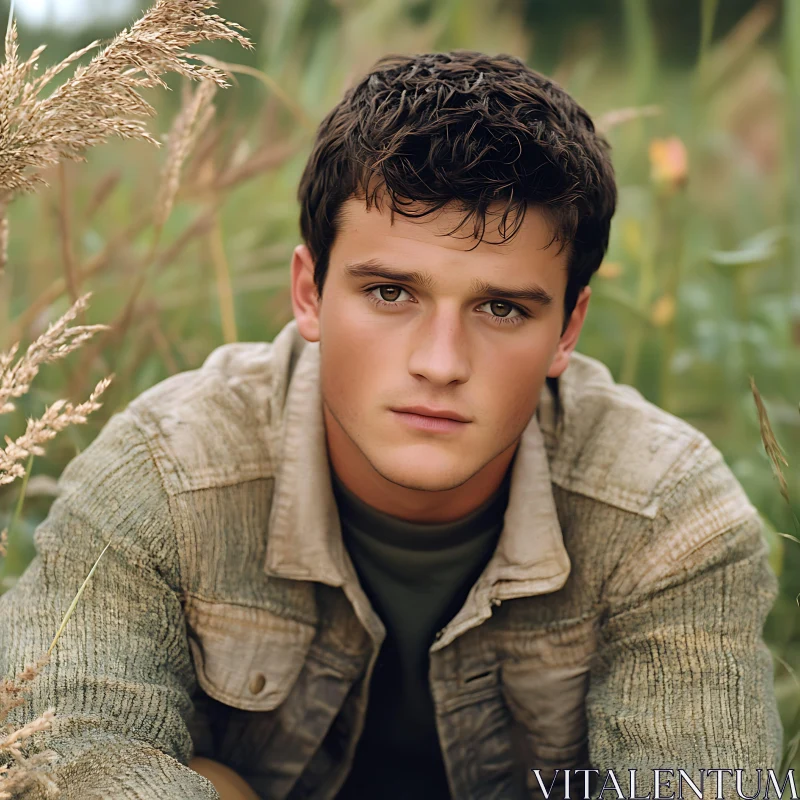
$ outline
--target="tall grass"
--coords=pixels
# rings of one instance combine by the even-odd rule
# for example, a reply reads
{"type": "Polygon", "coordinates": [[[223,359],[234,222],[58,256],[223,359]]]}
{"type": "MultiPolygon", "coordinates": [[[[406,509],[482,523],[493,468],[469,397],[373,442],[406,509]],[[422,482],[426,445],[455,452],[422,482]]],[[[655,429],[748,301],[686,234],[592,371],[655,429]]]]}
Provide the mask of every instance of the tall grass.
{"type": "MultiPolygon", "coordinates": [[[[771,456],[762,444],[762,420],[769,411],[774,439],[783,443],[787,462],[800,450],[800,238],[800,119],[800,14],[797,3],[758,2],[727,30],[718,22],[727,0],[704,0],[696,6],[697,56],[691,65],[675,66],[671,41],[662,37],[654,2],[620,2],[621,42],[600,40],[592,26],[572,28],[554,74],[609,132],[620,186],[620,203],[607,260],[593,281],[592,302],[578,349],[607,363],[616,377],[707,433],[724,455],[763,518],[781,591],[764,633],[776,661],[775,684],[792,767],[800,768],[796,750],[789,750],[800,732],[800,693],[793,670],[800,661],[800,549],[792,543],[800,473],[786,468],[777,491],[771,456]],[[751,376],[760,393],[762,408],[755,404],[751,376]]],[[[258,45],[248,66],[236,66],[225,42],[200,62],[218,68],[236,86],[215,98],[216,116],[205,121],[201,97],[187,89],[174,100],[157,85],[142,91],[162,117],[173,116],[195,132],[192,147],[172,163],[142,138],[91,150],[79,173],[47,166],[42,172],[59,190],[22,196],[8,208],[11,236],[6,276],[0,279],[0,342],[31,341],[81,293],[91,288],[94,300],[86,315],[111,324],[64,371],[43,374],[39,389],[24,396],[18,413],[0,417],[4,433],[22,425],[21,414],[63,395],[78,396],[111,371],[116,375],[103,406],[86,425],[66,430],[35,463],[33,479],[57,476],[70,458],[90,441],[112,411],[173,372],[197,367],[214,346],[232,340],[269,340],[291,316],[288,263],[298,236],[295,190],[317,123],[353,78],[384,53],[460,47],[514,53],[536,68],[543,66],[533,2],[523,20],[524,4],[447,2],[316,3],[311,0],[228,0],[229,17],[259,21],[258,45]],[[181,163],[167,216],[157,217],[153,191],[181,163]]],[[[46,514],[53,497],[30,491],[10,538],[4,587],[9,587],[33,555],[32,532],[46,514]]],[[[0,493],[0,512],[11,518],[19,495],[0,493]]],[[[180,136],[165,125],[162,133],[175,145],[180,136]]]]}
{"type": "MultiPolygon", "coordinates": [[[[88,343],[97,333],[110,331],[117,342],[156,251],[161,232],[170,215],[179,184],[181,168],[213,113],[211,102],[216,86],[228,86],[218,68],[190,63],[185,48],[200,41],[234,40],[249,48],[251,43],[221,17],[204,13],[215,4],[206,0],[160,0],[129,29],[118,35],[86,65],[78,66],[69,78],[44,97],[40,96],[54,78],[100,42],[94,42],[34,77],[38,59],[44,48],[39,46],[25,62],[20,60],[12,5],[5,42],[5,59],[0,73],[0,267],[5,266],[9,234],[6,212],[15,195],[34,192],[45,181],[40,172],[48,166],[58,166],[61,183],[60,231],[65,287],[74,300],[71,308],[28,346],[24,356],[14,362],[19,342],[0,356],[0,415],[14,412],[16,400],[27,395],[42,365],[59,361],[88,343]],[[160,75],[170,71],[201,83],[195,92],[185,92],[185,105],[170,131],[168,152],[152,216],[153,243],[121,319],[114,327],[103,324],[70,326],[70,322],[87,310],[89,293],[75,298],[82,276],[76,271],[72,250],[69,198],[63,160],[85,160],[84,152],[114,136],[159,144],[136,116],[156,113],[137,91],[143,88],[166,85],[160,75]]],[[[16,675],[0,682],[0,800],[8,800],[36,782],[44,784],[52,797],[60,792],[44,768],[57,757],[49,750],[26,756],[23,746],[33,734],[50,729],[56,711],[51,708],[15,730],[5,722],[11,710],[23,704],[23,694],[48,662],[49,658],[106,549],[106,545],[74,598],[47,652],[35,663],[27,665],[16,675]]],[[[18,520],[34,457],[45,455],[44,445],[69,426],[86,423],[88,415],[100,408],[99,398],[112,381],[110,376],[100,380],[86,401],[77,405],[60,398],[47,407],[38,419],[29,418],[23,432],[0,449],[0,486],[24,478],[11,526],[18,520]],[[28,458],[28,470],[19,463],[28,458]]],[[[0,532],[0,557],[7,556],[8,528],[0,532]]]]}
{"type": "MultiPolygon", "coordinates": [[[[787,95],[786,107],[787,119],[786,154],[786,176],[788,243],[788,257],[786,262],[791,274],[791,298],[800,297],[800,6],[796,3],[785,3],[783,26],[787,81],[786,85],[787,95]]],[[[793,324],[800,320],[800,308],[794,308],[792,314],[793,324]]]]}

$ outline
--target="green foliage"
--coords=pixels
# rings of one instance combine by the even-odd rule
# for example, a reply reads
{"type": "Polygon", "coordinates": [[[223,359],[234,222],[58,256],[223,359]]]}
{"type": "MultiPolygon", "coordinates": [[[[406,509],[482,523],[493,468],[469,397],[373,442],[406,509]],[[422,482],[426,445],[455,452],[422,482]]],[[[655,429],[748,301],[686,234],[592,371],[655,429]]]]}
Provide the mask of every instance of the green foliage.
{"type": "MultiPolygon", "coordinates": [[[[35,474],[57,476],[71,457],[90,442],[109,415],[145,389],[176,371],[195,368],[223,340],[220,270],[207,230],[192,236],[177,254],[170,250],[215,201],[240,340],[270,340],[291,316],[288,264],[293,246],[299,241],[295,189],[318,122],[353,79],[383,53],[462,47],[517,55],[561,81],[599,122],[611,111],[630,106],[657,105],[661,113],[620,122],[609,130],[621,194],[607,261],[592,282],[592,301],[578,349],[607,363],[617,379],[635,385],[644,396],[704,431],[722,452],[763,517],[781,593],[764,632],[776,659],[776,687],[788,742],[800,734],[800,691],[790,668],[800,664],[800,545],[780,533],[793,533],[800,473],[792,468],[800,450],[800,175],[800,71],[800,12],[796,3],[732,4],[723,0],[691,4],[696,59],[676,58],[686,42],[664,36],[653,4],[633,0],[616,5],[621,36],[579,25],[560,31],[559,46],[545,36],[538,3],[470,2],[231,0],[220,4],[221,15],[246,25],[258,49],[251,54],[208,48],[218,58],[257,67],[265,79],[236,73],[236,86],[220,96],[221,138],[206,159],[203,140],[184,171],[184,186],[162,234],[157,263],[150,271],[134,318],[121,339],[81,366],[79,357],[43,371],[36,388],[1,432],[11,434],[56,397],[81,398],[104,374],[116,373],[102,410],[85,425],[56,439],[34,466],[35,474]],[[782,499],[763,446],[748,378],[753,375],[790,465],[786,472],[792,509],[782,499]],[[209,189],[207,177],[260,153],[270,155],[252,175],[226,190],[209,189]],[[685,174],[680,160],[681,144],[687,155],[685,174]]],[[[87,323],[111,323],[122,311],[152,240],[146,225],[110,245],[152,202],[163,155],[141,143],[113,142],[67,170],[73,253],[84,270],[104,248],[111,248],[107,265],[81,280],[81,289],[95,292],[87,323]],[[113,188],[97,203],[100,186],[117,175],[113,188]]],[[[0,342],[21,333],[24,345],[70,303],[63,290],[31,319],[24,312],[64,277],[63,242],[59,227],[59,176],[47,175],[54,188],[18,200],[10,209],[11,232],[8,273],[0,282],[0,342]]],[[[50,502],[37,496],[26,503],[10,544],[7,584],[32,555],[31,534],[50,502]]],[[[178,97],[147,95],[161,113],[152,128],[166,133],[178,97]]],[[[13,514],[17,484],[0,496],[5,515],[13,514]]]]}

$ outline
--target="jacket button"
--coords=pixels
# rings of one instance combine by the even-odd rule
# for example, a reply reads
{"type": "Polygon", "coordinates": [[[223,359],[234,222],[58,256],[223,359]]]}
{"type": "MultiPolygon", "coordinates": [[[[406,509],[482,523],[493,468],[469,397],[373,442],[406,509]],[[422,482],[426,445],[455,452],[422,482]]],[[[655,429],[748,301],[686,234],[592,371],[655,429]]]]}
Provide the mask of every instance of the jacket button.
{"type": "Polygon", "coordinates": [[[266,684],[266,679],[263,673],[253,673],[249,685],[249,691],[254,695],[259,694],[264,688],[266,684]]]}

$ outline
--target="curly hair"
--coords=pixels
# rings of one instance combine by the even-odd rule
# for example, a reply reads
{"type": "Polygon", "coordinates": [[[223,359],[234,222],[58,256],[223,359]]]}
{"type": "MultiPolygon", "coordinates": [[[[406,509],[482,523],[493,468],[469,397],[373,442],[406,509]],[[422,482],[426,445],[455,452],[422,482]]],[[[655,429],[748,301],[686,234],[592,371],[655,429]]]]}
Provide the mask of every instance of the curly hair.
{"type": "Polygon", "coordinates": [[[365,199],[367,209],[387,199],[391,212],[419,218],[452,203],[464,216],[452,235],[471,222],[476,245],[484,240],[487,215],[500,214],[498,229],[503,241],[515,236],[530,205],[540,209],[551,223],[554,240],[568,248],[568,277],[564,306],[565,328],[581,290],[599,267],[608,246],[610,223],[616,207],[617,191],[607,141],[597,132],[587,112],[563,89],[513,56],[459,50],[417,55],[391,55],[381,58],[323,119],[299,185],[301,233],[315,261],[314,282],[321,298],[342,204],[350,198],[365,199]]]}

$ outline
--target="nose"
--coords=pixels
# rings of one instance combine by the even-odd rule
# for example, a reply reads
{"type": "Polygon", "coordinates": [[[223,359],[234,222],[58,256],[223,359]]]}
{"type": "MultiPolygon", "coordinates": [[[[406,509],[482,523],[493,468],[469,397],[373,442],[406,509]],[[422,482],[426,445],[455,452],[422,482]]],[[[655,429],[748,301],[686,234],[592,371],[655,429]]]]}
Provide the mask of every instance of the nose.
{"type": "Polygon", "coordinates": [[[455,382],[462,383],[468,379],[470,368],[468,354],[468,340],[456,310],[450,313],[434,313],[422,324],[415,335],[408,366],[411,375],[423,377],[433,384],[445,386],[455,382]]]}

